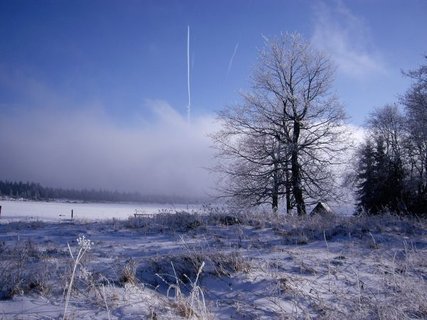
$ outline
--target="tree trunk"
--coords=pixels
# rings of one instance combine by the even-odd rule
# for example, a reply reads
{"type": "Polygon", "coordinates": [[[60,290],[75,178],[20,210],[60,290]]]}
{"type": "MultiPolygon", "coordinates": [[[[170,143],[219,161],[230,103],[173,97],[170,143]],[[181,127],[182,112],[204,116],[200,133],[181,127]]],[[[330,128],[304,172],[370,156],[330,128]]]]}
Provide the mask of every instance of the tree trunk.
{"type": "Polygon", "coordinates": [[[301,180],[300,165],[298,159],[298,142],[300,131],[300,125],[299,121],[295,120],[294,122],[293,139],[293,143],[291,157],[292,184],[293,190],[293,194],[295,199],[297,210],[297,215],[301,216],[306,214],[306,212],[301,185],[301,180]]]}
{"type": "Polygon", "coordinates": [[[288,160],[286,161],[285,174],[285,184],[286,202],[286,211],[288,215],[290,214],[292,209],[291,200],[291,186],[290,177],[289,173],[288,160]]]}
{"type": "Polygon", "coordinates": [[[278,194],[274,192],[273,191],[272,198],[272,207],[273,213],[277,213],[278,211],[278,194]]]}
{"type": "Polygon", "coordinates": [[[279,190],[279,179],[278,175],[279,167],[277,163],[274,163],[273,183],[272,194],[272,207],[273,213],[277,213],[278,211],[279,190]]]}

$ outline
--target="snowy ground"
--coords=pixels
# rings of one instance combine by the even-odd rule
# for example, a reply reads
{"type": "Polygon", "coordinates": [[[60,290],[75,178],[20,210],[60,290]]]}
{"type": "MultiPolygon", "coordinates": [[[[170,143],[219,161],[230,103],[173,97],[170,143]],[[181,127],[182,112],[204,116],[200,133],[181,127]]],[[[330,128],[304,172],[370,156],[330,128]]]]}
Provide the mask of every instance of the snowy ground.
{"type": "Polygon", "coordinates": [[[237,220],[225,212],[204,212],[203,215],[182,213],[157,215],[149,217],[102,221],[45,222],[39,221],[0,223],[0,319],[55,319],[63,317],[69,287],[71,295],[65,319],[175,319],[179,318],[238,319],[427,319],[427,250],[426,221],[408,220],[389,216],[349,218],[345,217],[296,219],[263,215],[239,215],[237,220]],[[70,253],[76,258],[83,244],[76,241],[84,237],[92,242],[76,269],[74,282],[70,285],[74,263],[70,253]]]}
{"type": "Polygon", "coordinates": [[[130,216],[133,216],[135,212],[139,214],[155,214],[162,211],[189,210],[201,208],[199,205],[173,204],[168,204],[146,203],[142,204],[132,203],[90,203],[53,201],[49,202],[41,201],[15,200],[0,200],[0,206],[2,206],[0,223],[6,221],[32,221],[36,220],[41,221],[62,221],[71,218],[71,212],[73,209],[73,214],[76,219],[89,221],[110,219],[114,218],[119,219],[126,219],[130,216]]]}

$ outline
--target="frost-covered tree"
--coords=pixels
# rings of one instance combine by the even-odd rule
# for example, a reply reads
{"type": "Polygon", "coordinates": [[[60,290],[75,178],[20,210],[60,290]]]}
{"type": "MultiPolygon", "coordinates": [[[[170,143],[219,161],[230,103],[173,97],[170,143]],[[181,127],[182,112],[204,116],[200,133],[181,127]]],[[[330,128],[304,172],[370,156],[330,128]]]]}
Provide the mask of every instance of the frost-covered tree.
{"type": "Polygon", "coordinates": [[[396,105],[387,105],[374,111],[370,116],[368,123],[368,127],[370,131],[369,140],[362,149],[359,158],[358,170],[357,199],[358,200],[357,207],[359,212],[364,211],[370,214],[376,214],[387,209],[394,212],[400,212],[405,210],[405,172],[404,161],[406,161],[406,155],[404,152],[404,144],[406,135],[405,128],[405,119],[396,105]]]}
{"type": "Polygon", "coordinates": [[[376,190],[377,180],[375,164],[375,156],[374,149],[372,145],[372,142],[368,140],[365,144],[360,147],[359,154],[359,159],[356,178],[357,184],[356,183],[357,209],[357,213],[365,212],[369,212],[376,209],[376,190]]]}
{"type": "Polygon", "coordinates": [[[404,74],[414,80],[413,83],[406,93],[401,99],[401,103],[405,106],[406,116],[406,125],[408,136],[406,143],[406,147],[409,158],[410,170],[407,188],[410,199],[410,206],[412,210],[418,213],[426,213],[427,203],[427,65],[422,65],[417,69],[408,72],[404,74]]]}
{"type": "Polygon", "coordinates": [[[406,133],[405,122],[405,117],[395,103],[391,105],[386,105],[381,108],[377,108],[374,112],[370,114],[368,121],[368,127],[370,130],[373,137],[381,138],[384,144],[385,152],[387,155],[393,158],[403,158],[403,146],[406,133]]]}
{"type": "Polygon", "coordinates": [[[288,187],[287,180],[288,152],[285,146],[278,137],[281,128],[276,128],[266,121],[261,113],[263,102],[258,99],[259,97],[249,94],[242,95],[243,103],[235,106],[226,108],[219,113],[222,124],[222,129],[212,136],[218,150],[219,162],[215,170],[225,173],[227,179],[221,190],[222,194],[235,200],[240,204],[251,205],[270,204],[275,211],[278,207],[280,199],[286,194],[288,187]]]}
{"type": "Polygon", "coordinates": [[[388,210],[403,214],[427,214],[427,65],[422,65],[418,69],[404,73],[413,80],[412,85],[400,99],[401,104],[405,107],[402,112],[398,105],[387,105],[374,111],[368,121],[368,128],[370,132],[369,143],[375,145],[373,163],[368,175],[366,171],[367,153],[369,148],[366,143],[359,155],[357,173],[357,189],[356,193],[358,201],[357,206],[359,211],[363,210],[373,214],[384,210],[388,210]]]}
{"type": "Polygon", "coordinates": [[[359,159],[356,179],[357,213],[364,212],[368,214],[377,214],[387,210],[400,213],[404,208],[404,185],[403,180],[404,174],[403,167],[387,154],[383,137],[379,136],[372,138],[375,141],[368,140],[361,148],[359,152],[359,159]]]}
{"type": "Polygon", "coordinates": [[[334,184],[334,176],[329,168],[336,162],[338,153],[343,150],[342,145],[341,127],[345,118],[343,110],[336,98],[331,92],[334,70],[328,57],[316,50],[298,34],[282,34],[279,38],[266,40],[265,47],[259,54],[258,64],[252,76],[252,91],[244,95],[242,104],[227,108],[218,115],[223,128],[213,136],[221,161],[217,169],[226,174],[227,182],[222,190],[225,195],[236,196],[241,199],[253,199],[255,204],[268,200],[276,210],[280,198],[285,197],[288,209],[294,206],[299,215],[305,215],[307,199],[325,199],[331,195],[334,184]]]}

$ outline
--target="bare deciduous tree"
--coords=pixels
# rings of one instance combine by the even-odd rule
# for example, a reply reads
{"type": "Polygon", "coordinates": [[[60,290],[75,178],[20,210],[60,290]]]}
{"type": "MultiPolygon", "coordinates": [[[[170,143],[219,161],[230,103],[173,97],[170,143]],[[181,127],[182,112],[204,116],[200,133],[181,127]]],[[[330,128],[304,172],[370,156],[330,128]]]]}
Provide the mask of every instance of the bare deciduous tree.
{"type": "Polygon", "coordinates": [[[397,105],[393,104],[394,105],[386,105],[382,108],[378,108],[372,113],[370,115],[368,122],[368,127],[371,131],[372,137],[381,137],[385,144],[385,151],[390,157],[395,158],[403,159],[403,143],[402,141],[405,137],[405,117],[400,111],[397,105]]]}
{"type": "Polygon", "coordinates": [[[342,129],[344,113],[335,96],[330,93],[334,71],[328,58],[316,50],[298,34],[284,34],[276,39],[266,40],[265,49],[259,53],[259,62],[252,78],[252,90],[250,94],[243,94],[243,104],[227,108],[218,115],[222,123],[222,129],[213,136],[221,161],[217,169],[227,175],[227,183],[223,190],[225,195],[236,197],[252,204],[271,203],[273,208],[277,210],[279,199],[285,197],[288,210],[295,206],[299,215],[306,214],[306,199],[326,198],[331,194],[333,183],[333,175],[329,169],[336,161],[338,153],[343,150],[342,129]]]}
{"type": "Polygon", "coordinates": [[[416,210],[420,212],[424,210],[427,204],[427,65],[421,65],[418,69],[407,72],[405,75],[413,79],[413,83],[406,93],[401,99],[401,103],[405,106],[408,137],[406,145],[409,154],[410,166],[411,193],[413,194],[416,210]]]}

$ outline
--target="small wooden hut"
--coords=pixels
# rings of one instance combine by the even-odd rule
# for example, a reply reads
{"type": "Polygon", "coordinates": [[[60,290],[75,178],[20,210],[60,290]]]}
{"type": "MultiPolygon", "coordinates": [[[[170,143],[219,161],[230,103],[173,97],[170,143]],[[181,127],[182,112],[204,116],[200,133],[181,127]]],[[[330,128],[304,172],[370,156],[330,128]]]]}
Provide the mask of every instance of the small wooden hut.
{"type": "Polygon", "coordinates": [[[332,210],[325,202],[320,202],[320,200],[311,212],[310,215],[316,215],[327,216],[332,215],[334,214],[332,210]]]}

